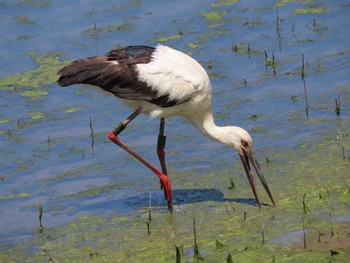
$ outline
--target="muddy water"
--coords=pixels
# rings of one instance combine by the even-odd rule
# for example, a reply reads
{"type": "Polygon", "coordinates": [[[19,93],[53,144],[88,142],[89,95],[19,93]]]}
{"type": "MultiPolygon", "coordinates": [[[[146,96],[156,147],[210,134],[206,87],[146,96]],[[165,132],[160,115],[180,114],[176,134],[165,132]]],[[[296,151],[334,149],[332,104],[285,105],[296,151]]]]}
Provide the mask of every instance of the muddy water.
{"type": "MultiPolygon", "coordinates": [[[[196,217],[200,253],[207,259],[224,261],[229,253],[248,262],[255,258],[297,260],[301,258],[344,260],[349,256],[349,247],[335,247],[339,253],[331,255],[329,247],[289,250],[288,243],[303,243],[303,234],[331,233],[341,241],[346,237],[349,224],[349,125],[350,94],[348,77],[350,56],[348,22],[349,2],[318,1],[236,1],[145,1],[27,1],[1,1],[0,6],[1,35],[0,50],[0,169],[0,260],[53,260],[74,259],[78,261],[120,258],[121,262],[132,259],[138,261],[159,258],[159,262],[174,261],[175,245],[182,246],[182,258],[190,262],[193,258],[193,217],[196,217]],[[182,118],[170,118],[167,124],[167,160],[174,192],[174,213],[169,215],[157,178],[125,153],[109,142],[105,134],[131,112],[110,95],[90,87],[79,86],[60,88],[55,84],[57,70],[74,59],[104,53],[118,45],[143,44],[154,46],[158,43],[166,44],[192,55],[206,68],[212,80],[213,90],[213,109],[217,123],[221,125],[235,124],[244,127],[252,134],[257,154],[277,202],[277,210],[265,205],[261,211],[254,206],[254,200],[236,153],[203,137],[182,118]],[[147,234],[148,207],[150,195],[152,202],[151,235],[147,234]],[[39,233],[39,204],[43,206],[44,233],[39,233]],[[336,114],[335,98],[340,102],[340,114],[336,114]],[[216,239],[225,245],[216,250],[216,239]],[[235,190],[229,189],[231,178],[235,183],[235,190]]],[[[123,135],[123,139],[157,165],[155,150],[158,121],[144,116],[137,118],[123,135]]],[[[261,199],[269,203],[260,187],[261,199]]]]}

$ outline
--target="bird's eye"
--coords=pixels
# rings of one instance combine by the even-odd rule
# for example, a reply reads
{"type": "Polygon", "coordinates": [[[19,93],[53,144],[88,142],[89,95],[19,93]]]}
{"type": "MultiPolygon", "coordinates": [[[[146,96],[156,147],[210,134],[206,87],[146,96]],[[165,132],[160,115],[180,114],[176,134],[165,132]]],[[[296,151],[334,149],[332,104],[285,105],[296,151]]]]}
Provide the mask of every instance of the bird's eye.
{"type": "Polygon", "coordinates": [[[241,141],[242,146],[246,148],[247,146],[248,148],[248,143],[246,141],[242,140],[241,141]]]}

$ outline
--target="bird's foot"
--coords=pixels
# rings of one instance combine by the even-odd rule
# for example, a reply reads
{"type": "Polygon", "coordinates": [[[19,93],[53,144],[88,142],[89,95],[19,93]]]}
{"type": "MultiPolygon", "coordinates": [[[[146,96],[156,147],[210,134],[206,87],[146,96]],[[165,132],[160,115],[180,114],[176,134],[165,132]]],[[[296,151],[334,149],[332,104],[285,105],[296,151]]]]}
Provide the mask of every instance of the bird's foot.
{"type": "Polygon", "coordinates": [[[170,182],[168,179],[165,183],[161,178],[160,181],[160,189],[164,191],[164,195],[166,200],[167,200],[168,204],[168,208],[171,213],[172,211],[172,191],[170,182]]]}
{"type": "Polygon", "coordinates": [[[161,185],[163,188],[166,201],[167,199],[168,204],[168,208],[172,213],[172,190],[170,182],[167,176],[164,176],[161,180],[161,185]]]}

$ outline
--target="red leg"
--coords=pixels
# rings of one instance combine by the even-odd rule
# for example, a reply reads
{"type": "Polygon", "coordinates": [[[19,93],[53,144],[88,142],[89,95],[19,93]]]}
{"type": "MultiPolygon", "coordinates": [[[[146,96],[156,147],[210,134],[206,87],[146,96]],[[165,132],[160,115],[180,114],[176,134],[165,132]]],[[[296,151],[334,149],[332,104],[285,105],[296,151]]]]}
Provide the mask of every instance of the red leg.
{"type": "Polygon", "coordinates": [[[110,140],[123,149],[129,153],[141,162],[146,166],[159,177],[161,183],[164,187],[164,189],[165,197],[168,202],[168,207],[171,212],[172,210],[172,192],[171,185],[169,179],[165,174],[161,172],[132,149],[120,141],[118,137],[117,137],[134,118],[140,114],[141,110],[141,108],[139,108],[131,115],[117,126],[114,130],[109,132],[108,136],[110,140]]]}
{"type": "MultiPolygon", "coordinates": [[[[166,136],[164,136],[164,130],[165,120],[166,119],[162,118],[160,120],[160,125],[158,138],[157,147],[157,153],[160,163],[163,174],[167,176],[167,171],[165,161],[165,152],[164,150],[166,142],[166,136]]],[[[161,181],[161,189],[163,189],[163,186],[161,181]]]]}

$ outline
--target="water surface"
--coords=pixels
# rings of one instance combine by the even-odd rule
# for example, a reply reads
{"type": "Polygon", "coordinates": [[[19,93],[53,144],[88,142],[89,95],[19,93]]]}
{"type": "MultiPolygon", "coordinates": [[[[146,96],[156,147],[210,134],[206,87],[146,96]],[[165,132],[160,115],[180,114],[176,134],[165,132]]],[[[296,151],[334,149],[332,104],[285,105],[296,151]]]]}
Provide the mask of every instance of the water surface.
{"type": "MultiPolygon", "coordinates": [[[[64,241],[53,234],[69,231],[78,235],[95,225],[106,226],[94,233],[96,246],[89,244],[97,254],[109,255],[105,250],[130,236],[135,237],[133,249],[148,252],[129,254],[127,246],[121,246],[114,256],[125,251],[125,258],[139,260],[155,253],[152,241],[162,250],[162,262],[175,256],[174,244],[186,246],[183,257],[192,261],[192,216],[197,218],[199,232],[215,222],[209,233],[200,237],[204,257],[225,259],[228,253],[244,254],[244,244],[237,248],[234,236],[240,236],[241,242],[250,247],[258,241],[263,224],[268,234],[266,251],[276,250],[275,246],[284,245],[289,233],[302,233],[301,219],[305,217],[306,227],[310,229],[328,229],[331,224],[341,234],[350,220],[333,220],[329,218],[348,218],[349,196],[349,132],[350,92],[349,88],[350,32],[346,27],[349,22],[350,1],[200,1],[74,1],[0,1],[1,40],[0,45],[0,168],[0,233],[1,259],[17,260],[15,254],[23,259],[34,258],[44,250],[42,258],[68,258],[72,255],[63,253],[72,240],[64,241]],[[254,147],[277,202],[277,210],[265,206],[260,212],[254,205],[254,199],[235,151],[205,138],[183,119],[174,117],[167,121],[167,162],[174,193],[174,215],[168,214],[158,180],[152,173],[108,140],[106,133],[131,113],[111,95],[92,87],[78,86],[62,88],[55,83],[57,70],[74,59],[102,54],[117,46],[140,44],[154,46],[159,43],[168,45],[191,55],[203,65],[211,77],[213,89],[213,110],[218,125],[238,125],[248,130],[254,138],[254,147]],[[154,208],[153,239],[144,241],[149,195],[154,208]],[[46,231],[51,231],[52,240],[44,241],[38,235],[38,204],[44,206],[43,223],[46,231]],[[117,238],[103,243],[112,224],[124,229],[117,238]],[[248,226],[241,220],[245,211],[261,219],[248,226]],[[84,229],[82,224],[76,229],[69,225],[89,215],[96,217],[95,221],[88,219],[84,229]],[[227,246],[220,253],[212,249],[215,239],[221,239],[227,246]],[[305,192],[311,212],[303,214],[302,197],[305,192]],[[335,99],[340,100],[340,115],[336,114],[335,99]],[[11,253],[12,243],[19,245],[19,251],[11,253]],[[229,191],[231,177],[237,188],[229,191]],[[157,242],[166,238],[165,247],[157,242]],[[91,137],[90,118],[94,129],[91,137]],[[227,216],[233,221],[225,223],[227,216]],[[57,244],[55,250],[50,242],[57,244]],[[28,249],[30,242],[34,248],[28,249]]],[[[158,164],[155,151],[159,121],[141,115],[123,132],[123,140],[154,164],[158,164]]],[[[252,253],[244,256],[254,258],[260,250],[253,245],[252,253]]],[[[268,204],[268,199],[259,188],[263,200],[268,204]]],[[[327,258],[328,249],[319,253],[327,258]]],[[[337,256],[341,258],[348,256],[348,252],[337,256]]],[[[77,248],[86,248],[86,244],[79,244],[77,248]]]]}

